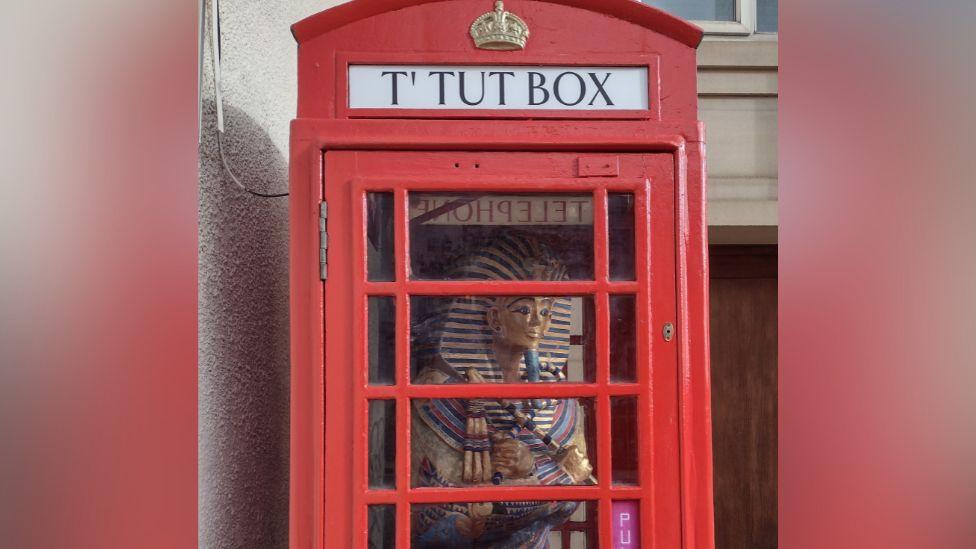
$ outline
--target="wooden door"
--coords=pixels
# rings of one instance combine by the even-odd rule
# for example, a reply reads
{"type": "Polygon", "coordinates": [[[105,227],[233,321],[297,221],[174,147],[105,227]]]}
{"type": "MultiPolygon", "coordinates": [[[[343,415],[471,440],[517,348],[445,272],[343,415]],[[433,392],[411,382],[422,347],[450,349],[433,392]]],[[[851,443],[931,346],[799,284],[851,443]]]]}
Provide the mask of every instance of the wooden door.
{"type": "Polygon", "coordinates": [[[777,546],[777,258],[775,246],[713,246],[710,252],[710,307],[714,494],[716,547],[726,549],[769,549],[777,546]]]}

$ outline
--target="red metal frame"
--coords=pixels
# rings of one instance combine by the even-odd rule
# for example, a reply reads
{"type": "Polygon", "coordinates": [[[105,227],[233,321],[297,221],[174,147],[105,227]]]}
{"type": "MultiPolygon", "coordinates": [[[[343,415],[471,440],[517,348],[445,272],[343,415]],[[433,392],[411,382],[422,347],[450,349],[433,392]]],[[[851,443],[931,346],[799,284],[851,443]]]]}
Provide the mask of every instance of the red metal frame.
{"type": "MultiPolygon", "coordinates": [[[[325,512],[329,524],[352,524],[352,547],[365,547],[366,504],[397,504],[397,536],[403,547],[409,542],[409,508],[414,503],[540,499],[597,500],[600,544],[611,546],[611,503],[612,499],[642,500],[646,527],[642,529],[643,544],[651,548],[657,539],[676,538],[679,521],[653,523],[652,509],[680,506],[678,490],[664,486],[654,489],[654,475],[677,478],[677,448],[671,445],[672,458],[653,463],[655,437],[677,437],[677,390],[651,395],[652,385],[673,388],[677,357],[673,345],[652,345],[648,336],[651,314],[672,320],[675,307],[674,260],[673,161],[663,156],[623,155],[622,177],[575,179],[568,162],[579,155],[563,153],[520,155],[518,163],[490,159],[512,153],[415,153],[434,165],[477,159],[482,167],[476,180],[466,173],[450,178],[426,175],[423,163],[414,162],[411,171],[405,171],[392,153],[326,152],[327,180],[325,195],[331,206],[330,229],[352,236],[351,256],[332,255],[341,262],[326,285],[326,295],[340,295],[340,300],[326,300],[326,318],[341,323],[352,316],[352,334],[326,338],[326,362],[337,365],[329,370],[326,417],[344,417],[351,410],[353,423],[326,422],[326,444],[351,444],[352,468],[332,467],[331,460],[325,476],[328,490],[325,512]],[[409,488],[410,398],[479,397],[499,398],[540,397],[590,397],[596,400],[598,483],[597,487],[409,488]],[[427,386],[409,384],[409,296],[416,295],[528,294],[553,295],[595,295],[597,310],[597,380],[590,384],[513,384],[427,386]],[[591,282],[468,282],[416,281],[409,278],[407,192],[455,191],[463,187],[466,191],[503,192],[589,192],[593,194],[595,280],[591,282]],[[394,295],[397,303],[397,385],[369,386],[367,373],[366,312],[369,295],[394,295]],[[366,484],[368,399],[395,399],[397,413],[396,490],[370,490],[366,484]],[[366,192],[394,192],[396,282],[369,283],[366,276],[365,229],[366,192]],[[614,486],[611,478],[610,395],[636,396],[644,412],[639,419],[640,487],[614,486]],[[634,282],[610,282],[608,269],[607,190],[633,192],[635,197],[636,264],[642,265],[634,282]],[[636,294],[638,305],[638,382],[621,385],[611,384],[609,356],[610,334],[608,296],[617,293],[636,294]],[[496,173],[491,164],[518,166],[520,172],[538,173],[531,160],[555,172],[548,179],[496,173]],[[651,258],[650,234],[660,235],[658,252],[651,258]],[[657,423],[667,430],[660,433],[647,421],[659,415],[667,416],[657,423]],[[652,289],[649,262],[660,275],[652,289]],[[338,493],[349,490],[352,506],[338,493]],[[649,202],[662,205],[650,216],[649,202]],[[559,155],[565,160],[556,168],[552,157],[559,155]],[[344,264],[351,264],[351,278],[347,281],[344,264]],[[651,348],[655,354],[652,382],[651,348]],[[354,342],[350,356],[347,342],[354,342]]],[[[345,532],[328,527],[326,546],[350,539],[345,532]]],[[[345,453],[345,447],[330,453],[330,459],[345,453]]]]}
{"type": "MultiPolygon", "coordinates": [[[[633,151],[668,152],[673,171],[674,191],[656,196],[649,209],[637,207],[637,220],[659,217],[674,219],[670,229],[650,231],[648,245],[674,249],[675,268],[654,271],[653,276],[671,288],[671,311],[661,307],[667,300],[655,301],[652,318],[640,317],[640,336],[653,341],[663,318],[675,318],[679,327],[675,345],[657,347],[674,353],[677,368],[657,368],[662,377],[649,386],[641,377],[636,384],[609,385],[604,366],[596,383],[547,385],[544,393],[558,397],[597,397],[598,431],[608,432],[608,397],[652,390],[651,398],[640,399],[643,418],[638,431],[654,435],[642,438],[642,463],[652,463],[641,471],[642,487],[579,487],[501,488],[478,491],[406,490],[415,502],[473,499],[487,501],[527,497],[584,500],[604,498],[598,514],[602,531],[609,533],[609,495],[623,499],[640,499],[651,485],[654,492],[681,494],[680,505],[642,505],[641,514],[644,525],[681,524],[680,532],[662,533],[657,527],[641,528],[661,547],[711,547],[710,495],[710,461],[707,404],[707,370],[701,336],[692,337],[696,324],[705,330],[704,264],[682,268],[680,259],[703,252],[704,224],[691,225],[692,211],[702,212],[702,191],[687,188],[688,171],[702,169],[701,143],[655,133],[653,129],[635,131],[637,123],[616,123],[610,132],[589,133],[589,139],[575,140],[566,127],[552,137],[553,122],[535,122],[522,125],[527,134],[549,133],[560,149],[633,151]],[[677,418],[652,413],[654,399],[666,400],[670,394],[678,401],[677,418]],[[677,283],[683,275],[688,284],[677,283]],[[699,161],[689,166],[691,156],[699,161]]],[[[348,387],[360,386],[354,398],[397,398],[398,425],[409,425],[409,407],[403,404],[413,397],[468,397],[485,394],[479,386],[435,386],[367,387],[362,376],[357,384],[346,368],[332,368],[326,384],[322,329],[338,342],[355,340],[351,327],[366,321],[362,311],[352,325],[337,315],[324,315],[322,284],[317,281],[317,205],[322,196],[321,181],[342,182],[345,174],[356,173],[351,157],[329,161],[323,174],[322,151],[347,149],[342,144],[354,143],[356,149],[395,150],[401,122],[297,121],[293,126],[293,212],[305,214],[293,216],[293,328],[296,335],[293,374],[293,507],[304,512],[292,516],[295,546],[324,547],[326,532],[340,536],[366,531],[362,519],[354,525],[340,520],[343,506],[354,502],[324,495],[328,484],[330,496],[335,485],[326,478],[331,473],[340,487],[355,475],[331,460],[326,468],[324,456],[330,444],[345,447],[364,435],[365,416],[356,414],[352,423],[334,422],[325,431],[325,401],[330,401],[347,416],[353,408],[348,387]],[[329,513],[330,502],[339,509],[329,513]],[[363,131],[348,132],[350,125],[363,131]]],[[[360,238],[330,241],[330,257],[357,257],[358,294],[397,295],[398,321],[409,323],[408,293],[461,295],[511,293],[504,283],[432,282],[405,279],[406,255],[398,251],[397,263],[400,282],[366,282],[360,238]]],[[[409,125],[424,134],[445,137],[463,150],[531,150],[546,144],[524,142],[502,129],[467,140],[466,124],[456,121],[412,121],[409,125]]],[[[519,283],[522,291],[562,294],[595,293],[605,311],[605,294],[639,290],[642,278],[635,282],[607,282],[604,267],[598,267],[594,282],[519,283]]],[[[629,188],[615,179],[549,180],[518,189],[540,191],[589,189],[602,198],[605,191],[629,188]]],[[[349,194],[335,203],[353,204],[353,190],[395,190],[400,197],[395,202],[399,219],[406,220],[405,188],[390,180],[359,179],[355,183],[330,187],[349,194]]],[[[354,276],[332,267],[330,278],[330,305],[361,311],[364,303],[342,287],[352,285],[354,276]]],[[[492,395],[502,388],[511,397],[539,396],[540,391],[531,385],[492,384],[492,395]]],[[[397,494],[367,491],[360,480],[362,497],[355,505],[396,501],[397,494]]],[[[410,178],[416,190],[457,189],[449,179],[421,181],[410,178]]],[[[512,186],[467,178],[466,189],[512,191],[512,186]]],[[[399,381],[406,377],[408,335],[399,332],[399,381]]],[[[403,451],[398,456],[398,487],[409,486],[408,458],[403,451]]],[[[350,223],[333,205],[329,227],[350,223]]],[[[600,322],[598,348],[607,349],[608,327],[600,322]]],[[[397,229],[398,250],[406,250],[406,226],[397,229]]],[[[601,445],[598,462],[609,468],[609,446],[601,445]]],[[[397,523],[409,522],[409,506],[399,506],[397,523]]],[[[409,429],[399,429],[398,448],[407,448],[409,429]]],[[[606,248],[595,240],[596,258],[605,258],[606,248]]],[[[362,220],[361,207],[347,209],[362,220]]],[[[399,543],[408,543],[407,533],[401,529],[399,543]]],[[[649,264],[637,272],[652,274],[649,264]]],[[[638,257],[645,257],[646,250],[638,246],[638,257]]],[[[696,127],[685,127],[687,133],[698,133],[696,127]]],[[[595,232],[606,230],[596,221],[595,232]]],[[[601,349],[601,363],[609,360],[601,349]]]]}
{"type": "Polygon", "coordinates": [[[576,522],[568,521],[562,525],[552,530],[561,533],[561,549],[571,549],[571,532],[580,532],[584,533],[588,544],[592,542],[597,538],[596,533],[598,529],[592,506],[587,506],[585,513],[585,519],[580,522],[576,522]]]}
{"type": "MultiPolygon", "coordinates": [[[[615,0],[559,0],[559,4],[575,7],[600,13],[625,21],[650,28],[674,40],[693,48],[698,46],[702,38],[701,29],[665,12],[632,2],[615,0]]],[[[350,2],[309,17],[292,26],[293,36],[301,43],[327,33],[340,27],[361,20],[397,10],[443,0],[369,0],[358,2],[350,2]]],[[[515,10],[518,2],[510,2],[509,8],[515,10]]],[[[546,2],[557,3],[552,0],[546,2]]]]}
{"type": "Polygon", "coordinates": [[[355,0],[306,19],[292,27],[299,45],[299,117],[291,127],[291,295],[292,327],[291,548],[342,547],[365,542],[366,504],[397,503],[397,547],[409,547],[410,502],[479,501],[537,498],[597,501],[601,546],[610,547],[610,497],[660,503],[640,506],[642,541],[646,547],[713,548],[708,354],[704,144],[701,124],[696,121],[695,52],[702,31],[669,15],[628,0],[506,0],[505,7],[526,19],[534,33],[523,52],[487,52],[474,49],[464,30],[475,17],[492,8],[489,0],[355,0]],[[365,358],[366,295],[396,296],[398,325],[408,327],[410,293],[453,295],[507,293],[594,294],[597,314],[598,376],[592,383],[571,384],[464,386],[418,386],[409,384],[409,333],[397,331],[397,386],[367,386],[365,368],[348,368],[365,358]],[[468,397],[486,393],[516,396],[594,397],[598,436],[610,436],[609,397],[637,394],[639,409],[640,487],[609,485],[611,445],[597,446],[598,486],[468,488],[445,490],[409,488],[410,397],[468,397]],[[462,181],[465,190],[594,192],[595,280],[552,283],[483,283],[410,281],[407,276],[407,182],[411,189],[456,190],[462,181]],[[650,65],[651,109],[640,113],[380,111],[368,113],[345,108],[346,67],[349,62],[457,64],[650,65]],[[651,199],[637,202],[637,228],[667,219],[668,223],[645,230],[638,244],[638,281],[608,281],[605,212],[607,192],[631,187],[651,199]],[[370,188],[395,192],[397,282],[366,282],[362,229],[364,203],[360,194],[370,188]],[[526,169],[518,181],[478,173],[429,170],[428,177],[403,178],[403,172],[369,173],[378,163],[357,163],[357,157],[382,151],[392,168],[436,150],[490,157],[491,153],[522,154],[518,164],[526,169]],[[391,399],[397,402],[397,491],[370,491],[366,485],[366,399],[391,399]],[[636,383],[610,384],[608,294],[640,293],[638,332],[642,368],[636,383]],[[616,178],[579,178],[528,159],[553,158],[561,153],[631,155],[651,159],[642,172],[654,176],[649,184],[624,168],[616,178]],[[318,203],[330,193],[330,278],[324,285],[319,279],[318,203]],[[660,329],[669,320],[677,326],[675,340],[665,345],[660,329]]]}
{"type": "MultiPolygon", "coordinates": [[[[695,120],[695,95],[682,92],[695,86],[695,47],[701,39],[701,30],[664,13],[631,0],[508,0],[505,5],[537,29],[523,51],[498,52],[475,49],[467,30],[474,19],[492,7],[490,0],[453,0],[449,3],[418,0],[356,0],[322,12],[292,26],[299,45],[299,118],[331,119],[354,115],[347,109],[345,68],[350,61],[381,62],[511,65],[558,65],[563,64],[649,66],[650,112],[573,111],[499,111],[495,117],[486,111],[409,110],[390,109],[385,117],[449,118],[458,117],[477,119],[507,117],[578,119],[615,119],[622,116],[660,120],[695,120]],[[540,32],[537,22],[545,27],[544,36],[540,32]]],[[[361,115],[383,115],[379,111],[367,112],[354,109],[361,115]]]]}

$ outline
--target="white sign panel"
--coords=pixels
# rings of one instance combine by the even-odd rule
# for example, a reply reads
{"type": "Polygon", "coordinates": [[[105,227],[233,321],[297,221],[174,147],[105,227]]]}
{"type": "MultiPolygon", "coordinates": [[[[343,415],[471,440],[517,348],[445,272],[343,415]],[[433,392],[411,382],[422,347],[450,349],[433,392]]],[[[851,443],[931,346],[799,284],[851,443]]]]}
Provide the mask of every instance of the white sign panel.
{"type": "Polygon", "coordinates": [[[429,66],[407,65],[349,65],[349,108],[382,109],[456,109],[514,110],[645,110],[649,108],[648,67],[510,66],[429,66]]]}

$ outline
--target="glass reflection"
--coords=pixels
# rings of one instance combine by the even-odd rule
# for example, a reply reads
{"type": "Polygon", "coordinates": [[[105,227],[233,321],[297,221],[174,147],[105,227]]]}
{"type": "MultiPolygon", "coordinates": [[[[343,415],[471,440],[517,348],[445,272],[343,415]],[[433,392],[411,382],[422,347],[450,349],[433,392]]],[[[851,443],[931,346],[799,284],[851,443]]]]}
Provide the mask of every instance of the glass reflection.
{"type": "Polygon", "coordinates": [[[609,272],[611,280],[635,280],[635,252],[634,195],[622,193],[608,193],[608,226],[609,248],[609,272]]]}
{"type": "Polygon", "coordinates": [[[528,501],[517,503],[468,502],[434,505],[413,505],[411,509],[413,537],[411,546],[416,549],[469,548],[517,549],[522,548],[586,549],[598,547],[597,502],[553,501],[528,501]],[[511,531],[511,524],[515,519],[523,525],[519,530],[511,531]]]}
{"type": "Polygon", "coordinates": [[[375,385],[393,385],[395,381],[396,311],[395,298],[387,296],[370,296],[368,300],[368,373],[369,383],[375,385]]]}
{"type": "Polygon", "coordinates": [[[395,548],[395,523],[396,521],[394,505],[371,505],[367,507],[368,527],[368,545],[369,549],[391,549],[395,548]]]}
{"type": "Polygon", "coordinates": [[[411,268],[413,278],[437,280],[458,279],[515,279],[507,276],[494,276],[509,271],[519,272],[519,266],[511,263],[510,256],[533,252],[524,248],[526,240],[543,245],[559,258],[566,280],[591,280],[593,276],[593,212],[592,195],[541,194],[506,195],[486,193],[411,193],[409,200],[411,268]],[[482,269],[459,269],[464,258],[478,261],[482,269]],[[486,254],[480,257],[471,256],[472,250],[485,250],[486,254]]]}
{"type": "Polygon", "coordinates": [[[392,193],[386,192],[367,193],[367,265],[368,281],[394,281],[394,229],[393,225],[394,213],[394,198],[392,193]]]}
{"type": "Polygon", "coordinates": [[[616,383],[637,382],[636,332],[636,297],[632,295],[611,295],[609,299],[611,344],[610,351],[610,366],[611,382],[616,383]]]}
{"type": "MultiPolygon", "coordinates": [[[[492,365],[480,369],[477,374],[486,382],[506,382],[549,381],[592,382],[595,377],[595,331],[593,299],[588,296],[556,297],[552,298],[472,296],[449,298],[420,296],[411,299],[412,329],[411,376],[414,383],[440,383],[444,381],[428,373],[422,381],[417,378],[421,372],[435,370],[445,372],[448,379],[461,379],[460,374],[474,365],[492,365]],[[524,350],[518,356],[512,357],[513,348],[504,342],[512,334],[523,339],[524,350]],[[536,331],[535,337],[525,333],[525,329],[536,331]]],[[[477,378],[473,380],[465,377],[463,382],[481,382],[477,378]]]]}
{"type": "Polygon", "coordinates": [[[639,477],[638,458],[638,422],[637,397],[611,397],[611,421],[612,479],[614,484],[634,485],[638,484],[639,477]]]}
{"type": "Polygon", "coordinates": [[[395,400],[373,400],[369,402],[368,449],[369,453],[368,468],[369,488],[374,489],[394,489],[396,481],[395,469],[396,441],[396,433],[395,400]]]}

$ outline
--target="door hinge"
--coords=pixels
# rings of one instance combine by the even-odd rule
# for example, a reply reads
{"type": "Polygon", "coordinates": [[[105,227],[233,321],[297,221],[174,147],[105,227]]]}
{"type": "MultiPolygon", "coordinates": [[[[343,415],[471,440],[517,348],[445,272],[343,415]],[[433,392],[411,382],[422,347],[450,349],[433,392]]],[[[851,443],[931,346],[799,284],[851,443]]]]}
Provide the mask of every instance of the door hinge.
{"type": "Polygon", "coordinates": [[[320,279],[323,281],[327,280],[328,272],[328,261],[327,257],[328,245],[327,220],[328,216],[328,209],[327,202],[323,201],[320,203],[319,214],[320,257],[320,279]]]}

